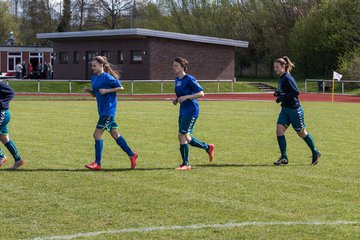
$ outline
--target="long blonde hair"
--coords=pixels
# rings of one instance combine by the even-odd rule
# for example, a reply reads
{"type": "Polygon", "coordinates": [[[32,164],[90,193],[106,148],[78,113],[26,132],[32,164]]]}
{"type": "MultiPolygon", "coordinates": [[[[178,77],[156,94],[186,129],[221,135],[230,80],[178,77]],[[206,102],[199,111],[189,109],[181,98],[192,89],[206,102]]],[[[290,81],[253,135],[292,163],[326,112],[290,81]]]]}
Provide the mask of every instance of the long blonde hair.
{"type": "Polygon", "coordinates": [[[113,65],[109,62],[105,56],[99,56],[101,55],[94,57],[94,59],[93,60],[98,62],[99,64],[103,64],[104,71],[111,75],[117,79],[120,79],[120,73],[116,70],[111,67],[115,65],[113,65]]]}
{"type": "Polygon", "coordinates": [[[290,72],[295,66],[291,61],[289,57],[285,56],[284,57],[276,59],[275,62],[280,64],[281,65],[285,67],[285,71],[288,72],[290,72]]]}

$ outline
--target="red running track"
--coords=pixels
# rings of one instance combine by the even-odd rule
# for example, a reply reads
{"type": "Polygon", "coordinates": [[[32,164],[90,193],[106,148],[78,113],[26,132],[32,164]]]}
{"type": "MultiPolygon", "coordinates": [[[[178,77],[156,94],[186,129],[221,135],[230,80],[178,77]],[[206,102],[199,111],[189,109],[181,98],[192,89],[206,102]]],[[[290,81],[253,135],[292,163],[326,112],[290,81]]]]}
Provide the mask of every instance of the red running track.
{"type": "MultiPolygon", "coordinates": [[[[205,94],[205,97],[201,100],[232,101],[274,101],[275,99],[272,93],[222,93],[218,94],[205,94]]],[[[176,96],[173,94],[136,94],[132,95],[120,95],[120,99],[137,100],[169,100],[174,98],[176,96]]],[[[309,93],[301,93],[299,96],[300,101],[326,102],[331,102],[332,99],[331,94],[309,93]]],[[[356,95],[345,95],[337,94],[333,97],[335,102],[339,102],[360,103],[360,96],[356,95]]],[[[63,96],[76,96],[81,97],[88,96],[88,94],[57,94],[43,93],[39,94],[33,93],[30,94],[26,93],[17,93],[18,96],[52,96],[56,97],[63,96]]]]}

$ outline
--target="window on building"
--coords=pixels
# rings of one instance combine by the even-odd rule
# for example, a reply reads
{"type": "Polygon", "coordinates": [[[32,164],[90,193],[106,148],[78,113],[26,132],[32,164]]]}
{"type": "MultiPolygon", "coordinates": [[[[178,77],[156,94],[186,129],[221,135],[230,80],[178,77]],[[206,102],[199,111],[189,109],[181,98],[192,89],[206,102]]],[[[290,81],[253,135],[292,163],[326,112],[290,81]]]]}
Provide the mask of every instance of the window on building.
{"type": "Polygon", "coordinates": [[[131,51],[130,52],[130,63],[142,63],[143,59],[143,53],[144,55],[143,51],[139,50],[133,50],[131,51]]]}
{"type": "Polygon", "coordinates": [[[122,50],[118,50],[118,57],[117,55],[118,59],[117,63],[119,64],[123,64],[124,60],[124,55],[122,50]]]}
{"type": "Polygon", "coordinates": [[[15,67],[18,63],[22,63],[22,53],[20,52],[8,52],[8,55],[7,60],[8,58],[7,64],[8,62],[7,67],[7,71],[15,71],[15,67]]]}
{"type": "Polygon", "coordinates": [[[59,63],[62,64],[68,64],[69,57],[68,56],[68,52],[59,52],[59,63]]]}
{"type": "Polygon", "coordinates": [[[76,51],[74,51],[73,59],[74,63],[74,64],[78,64],[79,62],[79,53],[76,51]]]}
{"type": "Polygon", "coordinates": [[[106,57],[109,62],[111,57],[110,51],[101,51],[101,56],[105,56],[106,57]]]}

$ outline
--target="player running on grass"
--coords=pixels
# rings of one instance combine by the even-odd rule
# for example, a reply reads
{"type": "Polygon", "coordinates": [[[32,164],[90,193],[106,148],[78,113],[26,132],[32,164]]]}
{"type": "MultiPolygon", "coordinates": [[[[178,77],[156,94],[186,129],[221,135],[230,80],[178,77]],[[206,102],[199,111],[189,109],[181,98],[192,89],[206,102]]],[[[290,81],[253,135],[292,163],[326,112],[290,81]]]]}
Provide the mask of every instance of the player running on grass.
{"type": "Polygon", "coordinates": [[[310,134],[308,134],[305,128],[306,126],[304,120],[304,113],[299,101],[298,96],[300,93],[298,87],[294,78],[290,74],[290,72],[294,66],[290,59],[286,56],[278,59],[274,62],[274,70],[276,74],[280,76],[278,83],[278,88],[274,95],[277,103],[281,102],[282,108],[278,118],[277,125],[277,129],[276,133],[281,155],[278,161],[274,162],[275,165],[279,165],[288,164],[288,159],[286,151],[286,145],[285,132],[291,123],[298,136],[304,140],[311,150],[312,152],[312,165],[316,165],[321,154],[316,148],[313,140],[310,134]]]}
{"type": "Polygon", "coordinates": [[[111,68],[107,58],[103,56],[96,56],[92,62],[92,69],[95,74],[91,77],[92,90],[85,88],[85,91],[89,93],[96,98],[99,116],[99,119],[93,135],[95,142],[95,161],[84,166],[92,170],[101,170],[101,164],[103,144],[102,135],[105,130],[109,131],[114,140],[129,157],[131,162],[131,167],[133,170],[136,166],[138,155],[132,151],[123,137],[119,133],[117,130],[118,126],[115,120],[117,101],[117,97],[116,93],[124,89],[119,80],[120,74],[111,68]]]}
{"type": "MultiPolygon", "coordinates": [[[[24,160],[21,157],[13,141],[9,139],[8,128],[8,124],[10,121],[10,117],[9,102],[13,99],[15,95],[15,91],[10,87],[6,84],[0,81],[0,140],[6,147],[12,155],[15,160],[15,162],[12,168],[14,171],[24,164],[24,160]]],[[[0,168],[7,160],[7,158],[0,148],[0,168]]]]}
{"type": "Polygon", "coordinates": [[[214,152],[215,148],[214,144],[207,144],[197,139],[192,136],[194,126],[198,117],[199,113],[199,107],[197,99],[204,96],[203,88],[202,88],[194,77],[185,73],[188,65],[188,61],[183,58],[179,57],[175,59],[173,66],[173,70],[176,76],[175,83],[175,91],[177,98],[172,101],[174,105],[180,102],[179,119],[178,118],[179,130],[178,137],[180,144],[180,151],[182,158],[182,164],[175,170],[192,170],[189,161],[189,148],[188,144],[195,147],[204,149],[208,153],[210,162],[214,159],[214,152]]]}

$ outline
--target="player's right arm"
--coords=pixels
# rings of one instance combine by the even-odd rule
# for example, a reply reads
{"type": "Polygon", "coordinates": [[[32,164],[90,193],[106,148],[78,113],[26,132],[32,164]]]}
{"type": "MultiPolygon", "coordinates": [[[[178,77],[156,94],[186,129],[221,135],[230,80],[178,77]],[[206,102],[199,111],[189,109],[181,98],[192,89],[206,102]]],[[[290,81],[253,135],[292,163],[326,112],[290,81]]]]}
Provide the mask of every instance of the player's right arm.
{"type": "Polygon", "coordinates": [[[93,91],[87,86],[86,85],[84,91],[91,94],[94,98],[95,96],[94,91],[93,91]]]}

